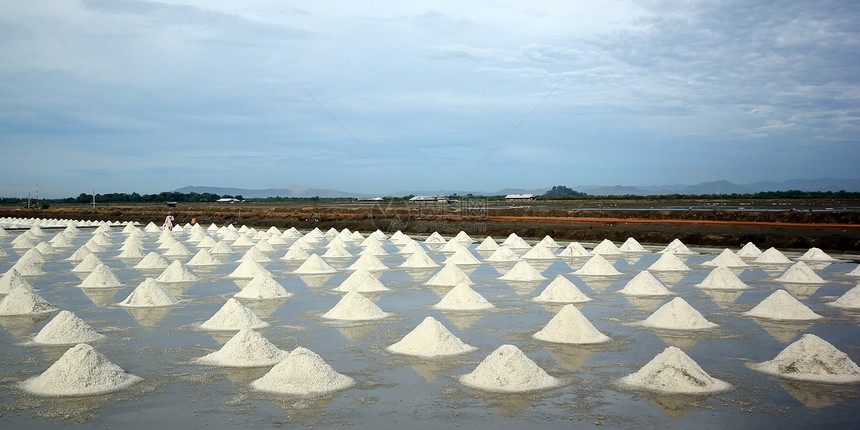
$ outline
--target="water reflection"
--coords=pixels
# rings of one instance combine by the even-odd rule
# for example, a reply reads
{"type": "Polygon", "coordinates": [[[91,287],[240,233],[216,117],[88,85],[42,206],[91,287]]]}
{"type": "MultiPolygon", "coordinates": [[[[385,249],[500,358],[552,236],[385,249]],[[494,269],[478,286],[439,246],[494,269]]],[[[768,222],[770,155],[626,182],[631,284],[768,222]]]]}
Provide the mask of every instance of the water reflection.
{"type": "Polygon", "coordinates": [[[128,307],[124,308],[138,323],[140,325],[146,327],[155,327],[170,313],[173,307],[171,306],[162,306],[158,307],[138,307],[134,308],[128,307]]]}
{"type": "Polygon", "coordinates": [[[789,343],[813,325],[813,323],[809,322],[780,321],[757,318],[751,318],[757,323],[769,334],[775,339],[781,343],[789,343]]]}

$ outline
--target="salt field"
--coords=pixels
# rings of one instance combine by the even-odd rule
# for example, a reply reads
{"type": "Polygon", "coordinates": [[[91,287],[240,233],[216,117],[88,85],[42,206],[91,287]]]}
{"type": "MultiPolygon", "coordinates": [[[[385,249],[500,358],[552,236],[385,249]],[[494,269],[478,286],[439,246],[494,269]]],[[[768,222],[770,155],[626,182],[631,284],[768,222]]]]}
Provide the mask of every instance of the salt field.
{"type": "Polygon", "coordinates": [[[690,243],[575,243],[514,237],[407,235],[367,231],[302,231],[240,226],[184,225],[167,234],[156,226],[49,221],[1,219],[0,227],[0,423],[4,428],[205,427],[268,427],[449,428],[458,426],[567,428],[599,425],[612,428],[845,427],[856,425],[860,403],[860,257],[814,249],[749,251],[755,247],[703,248],[690,243]]]}

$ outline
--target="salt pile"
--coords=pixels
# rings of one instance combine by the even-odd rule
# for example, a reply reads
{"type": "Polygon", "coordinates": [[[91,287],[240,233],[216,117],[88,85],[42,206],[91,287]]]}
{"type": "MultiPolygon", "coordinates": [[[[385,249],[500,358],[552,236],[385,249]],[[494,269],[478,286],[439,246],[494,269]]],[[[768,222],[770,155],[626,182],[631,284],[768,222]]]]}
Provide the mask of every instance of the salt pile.
{"type": "Polygon", "coordinates": [[[860,284],[845,293],[840,297],[834,301],[827,304],[832,306],[837,307],[848,309],[860,309],[860,284]]]}
{"type": "Polygon", "coordinates": [[[548,235],[544,235],[546,236],[538,243],[552,250],[554,250],[558,248],[560,248],[560,246],[553,238],[548,235]]]}
{"type": "Polygon", "coordinates": [[[246,247],[250,247],[254,245],[254,243],[249,237],[242,235],[241,235],[234,241],[231,244],[232,247],[241,248],[246,247]]]}
{"type": "Polygon", "coordinates": [[[15,288],[20,286],[28,289],[33,290],[32,286],[20,272],[13,268],[10,268],[0,279],[0,294],[8,294],[15,288]]]}
{"type": "Polygon", "coordinates": [[[419,248],[419,250],[415,251],[405,262],[400,265],[401,268],[409,268],[418,269],[435,268],[440,267],[439,264],[432,260],[426,252],[419,248]]]}
{"type": "Polygon", "coordinates": [[[135,259],[142,258],[145,256],[143,247],[139,246],[130,246],[120,252],[117,256],[118,258],[123,259],[135,259]]]}
{"type": "Polygon", "coordinates": [[[769,319],[784,320],[810,320],[822,318],[805,305],[783,290],[776,290],[761,302],[749,311],[743,314],[750,316],[769,319]]]}
{"type": "Polygon", "coordinates": [[[159,282],[166,283],[171,283],[194,282],[200,279],[179,261],[175,260],[155,279],[159,282]]]}
{"type": "Polygon", "coordinates": [[[462,384],[468,387],[482,391],[511,393],[518,392],[526,392],[551,388],[559,385],[560,381],[549,375],[535,363],[523,354],[521,350],[513,345],[502,345],[480,363],[471,373],[462,375],[459,379],[462,384]]]}
{"type": "Polygon", "coordinates": [[[544,245],[539,242],[522,256],[523,259],[540,259],[549,260],[558,258],[553,252],[544,245]]]}
{"type": "Polygon", "coordinates": [[[453,286],[462,283],[466,283],[470,285],[474,284],[466,273],[455,264],[447,264],[425,283],[426,285],[435,286],[453,286]]]}
{"type": "Polygon", "coordinates": [[[54,307],[38,294],[30,287],[20,285],[10,290],[12,291],[0,301],[0,315],[10,316],[13,315],[23,315],[45,313],[56,311],[54,307]]]}
{"type": "Polygon", "coordinates": [[[254,277],[240,292],[237,293],[232,297],[250,299],[279,299],[291,297],[293,294],[289,292],[269,274],[261,274],[254,277]]]}
{"type": "Polygon", "coordinates": [[[748,289],[749,287],[735,275],[733,271],[727,267],[723,266],[713,269],[702,282],[696,285],[700,288],[707,289],[724,289],[728,290],[733,289],[748,289]]]}
{"type": "Polygon", "coordinates": [[[547,278],[542,275],[539,271],[532,266],[526,261],[519,261],[504,275],[498,278],[507,281],[516,281],[529,282],[546,280],[547,278]]]}
{"type": "Polygon", "coordinates": [[[708,321],[695,309],[680,297],[676,297],[656,310],[655,312],[638,325],[646,327],[660,329],[685,330],[692,330],[707,329],[719,326],[708,321]]]}
{"type": "Polygon", "coordinates": [[[819,276],[807,265],[803,261],[799,261],[787,269],[785,273],[774,280],[778,282],[789,283],[816,284],[821,284],[826,282],[819,276]]]}
{"type": "Polygon", "coordinates": [[[152,307],[171,306],[179,301],[159,283],[156,279],[150,278],[146,278],[142,283],[138,285],[126,299],[119,303],[120,306],[129,307],[152,307]]]}
{"type": "Polygon", "coordinates": [[[501,246],[496,249],[489,257],[487,257],[486,261],[491,262],[515,262],[519,260],[519,258],[515,252],[510,248],[506,246],[501,246]]]}
{"type": "Polygon", "coordinates": [[[491,236],[487,236],[476,248],[476,250],[481,251],[493,251],[499,248],[499,246],[495,240],[491,236]]]}
{"type": "Polygon", "coordinates": [[[88,255],[94,253],[90,249],[85,246],[82,246],[70,255],[66,260],[71,261],[81,261],[88,255]]]}
{"type": "Polygon", "coordinates": [[[743,267],[748,267],[749,265],[745,262],[736,254],[729,249],[724,249],[718,256],[713,259],[701,264],[704,266],[717,267],[722,266],[734,268],[743,267]]]}
{"type": "Polygon", "coordinates": [[[572,304],[568,304],[563,307],[546,325],[543,329],[534,334],[533,338],[544,341],[557,343],[574,344],[593,344],[606,342],[611,339],[596,329],[584,315],[572,304]]]}
{"type": "Polygon", "coordinates": [[[754,261],[754,263],[761,264],[791,264],[791,261],[782,253],[775,248],[771,247],[758,256],[754,261]]]}
{"type": "Polygon", "coordinates": [[[661,253],[686,254],[697,254],[692,251],[682,242],[677,238],[676,238],[666,246],[663,250],[659,251],[661,253]]]}
{"type": "Polygon", "coordinates": [[[68,248],[73,246],[71,239],[66,234],[62,233],[58,233],[54,238],[50,240],[50,244],[55,248],[68,248]]]}
{"type": "Polygon", "coordinates": [[[384,286],[378,279],[365,269],[359,269],[354,272],[336,288],[333,291],[346,292],[353,291],[365,293],[374,292],[390,291],[390,289],[384,286]]]}
{"type": "Polygon", "coordinates": [[[39,242],[41,243],[37,244],[35,248],[32,248],[36,251],[47,257],[48,256],[56,254],[56,252],[53,248],[52,246],[45,242],[39,242]]]}
{"type": "Polygon", "coordinates": [[[249,309],[234,298],[230,298],[212,317],[200,325],[201,329],[212,330],[239,330],[245,328],[254,329],[267,327],[269,324],[263,321],[258,317],[249,309]]]}
{"type": "Polygon", "coordinates": [[[577,275],[596,276],[612,276],[621,275],[621,272],[619,271],[601,255],[597,254],[588,259],[580,268],[573,273],[577,275]]]}
{"type": "Polygon", "coordinates": [[[657,261],[647,268],[650,271],[690,271],[691,269],[673,253],[667,252],[662,255],[657,261]]]}
{"type": "Polygon", "coordinates": [[[23,390],[36,395],[45,396],[85,396],[102,394],[119,390],[127,387],[141,380],[141,378],[133,375],[127,374],[123,369],[107,360],[104,356],[85,343],[81,343],[66,351],[61,358],[40,375],[22,382],[19,386],[23,390]]]}
{"type": "Polygon", "coordinates": [[[572,257],[582,257],[591,255],[589,251],[582,246],[579,242],[570,242],[559,254],[559,256],[572,257]]]}
{"type": "Polygon", "coordinates": [[[287,261],[303,261],[307,260],[311,255],[303,248],[294,244],[289,248],[286,253],[281,259],[287,261]]]}
{"type": "Polygon", "coordinates": [[[712,377],[706,372],[693,360],[680,349],[671,345],[655,357],[638,371],[619,380],[620,383],[631,388],[658,392],[664,394],[702,394],[726,391],[731,389],[731,385],[721,380],[712,377]]]}
{"type": "Polygon", "coordinates": [[[812,247],[808,251],[797,259],[801,261],[822,262],[835,262],[839,260],[832,257],[817,247],[812,247]]]}
{"type": "Polygon", "coordinates": [[[809,381],[832,383],[855,383],[860,382],[860,368],[844,353],[828,342],[812,334],[805,334],[797,341],[789,345],[772,360],[748,365],[752,369],[768,374],[786,378],[809,381]]]}
{"type": "Polygon", "coordinates": [[[531,247],[527,242],[515,233],[511,233],[505,240],[501,245],[514,249],[527,249],[531,247]]]}
{"type": "Polygon", "coordinates": [[[105,288],[122,286],[122,284],[113,273],[109,267],[103,264],[100,264],[81,282],[80,287],[87,288],[105,288]]]}
{"type": "Polygon", "coordinates": [[[744,258],[755,258],[761,255],[762,251],[752,242],[747,242],[737,253],[738,256],[744,258]]]}
{"type": "Polygon", "coordinates": [[[251,279],[262,274],[269,274],[269,271],[264,268],[260,263],[252,259],[248,259],[248,260],[241,262],[234,271],[227,275],[228,278],[243,279],[251,279]]]}
{"type": "Polygon", "coordinates": [[[533,301],[537,302],[556,303],[579,303],[588,302],[594,300],[583,294],[570,280],[558,274],[557,276],[533,301]]]}
{"type": "Polygon", "coordinates": [[[330,246],[327,250],[322,256],[326,258],[348,258],[353,256],[344,246],[339,244],[335,244],[334,246],[330,246]]]}
{"type": "Polygon", "coordinates": [[[407,254],[420,252],[424,252],[426,253],[424,249],[418,242],[410,239],[400,251],[401,254],[407,254]]]}
{"type": "Polygon", "coordinates": [[[381,310],[378,306],[369,299],[354,291],[350,291],[330,310],[321,316],[327,319],[357,321],[382,319],[389,316],[390,314],[381,310]]]}
{"type": "Polygon", "coordinates": [[[298,274],[329,274],[336,273],[337,271],[316,254],[311,254],[305,262],[300,265],[293,273],[298,274]]]}
{"type": "Polygon", "coordinates": [[[188,266],[217,266],[223,263],[213,256],[208,250],[204,248],[199,250],[186,264],[188,266]]]}
{"type": "Polygon", "coordinates": [[[427,316],[418,326],[396,343],[389,346],[387,350],[394,353],[424,357],[432,357],[456,355],[471,352],[479,349],[463,342],[449,331],[444,325],[432,317],[427,316]]]}
{"type": "Polygon", "coordinates": [[[440,252],[447,253],[452,253],[460,249],[466,247],[462,243],[456,240],[452,239],[439,249],[440,252]]]}
{"type": "Polygon", "coordinates": [[[148,233],[157,233],[161,231],[160,227],[157,226],[154,222],[150,222],[144,227],[144,231],[148,233]]]}
{"type": "Polygon", "coordinates": [[[648,252],[641,244],[632,237],[628,237],[625,241],[619,248],[620,251],[625,252],[648,252]]]}
{"type": "Polygon", "coordinates": [[[31,248],[24,253],[21,257],[21,259],[28,259],[33,262],[37,264],[44,264],[48,261],[47,257],[43,254],[36,248],[31,248]]]}
{"type": "Polygon", "coordinates": [[[257,242],[254,246],[254,248],[260,251],[265,252],[271,252],[275,251],[275,248],[269,243],[268,239],[264,239],[257,242]]]}
{"type": "Polygon", "coordinates": [[[38,264],[29,259],[26,259],[22,257],[11,267],[15,269],[22,275],[25,276],[39,276],[45,274],[45,273],[38,264]]]}
{"type": "Polygon", "coordinates": [[[672,294],[663,284],[649,272],[646,270],[641,272],[628,282],[623,289],[619,290],[619,293],[634,296],[663,296],[672,294]]]}
{"type": "Polygon", "coordinates": [[[433,308],[444,310],[457,310],[461,311],[472,310],[481,310],[495,307],[480,294],[474,290],[466,283],[460,283],[448,292],[433,308]]]}
{"type": "Polygon", "coordinates": [[[165,256],[187,256],[191,254],[187,247],[181,243],[177,242],[168,248],[164,253],[165,256]]]}
{"type": "Polygon", "coordinates": [[[456,240],[465,245],[471,244],[474,240],[465,232],[460,230],[454,238],[456,240]]]}
{"type": "Polygon", "coordinates": [[[593,248],[591,252],[592,254],[607,255],[617,255],[622,253],[615,244],[607,239],[605,239],[593,248]]]}
{"type": "Polygon", "coordinates": [[[259,249],[255,247],[250,247],[243,255],[239,260],[241,262],[247,259],[252,259],[260,263],[266,263],[272,261],[269,257],[259,249]]]}
{"type": "Polygon", "coordinates": [[[275,366],[288,356],[288,352],[279,349],[257,332],[247,329],[242,329],[218,350],[195,360],[198,364],[226,367],[241,367],[246,368],[275,366]]]}
{"type": "Polygon", "coordinates": [[[91,342],[107,337],[97,332],[88,324],[71,312],[66,310],[61,311],[44,326],[33,339],[32,343],[36,344],[53,345],[65,345],[91,342]]]}
{"type": "Polygon", "coordinates": [[[346,389],[355,385],[355,381],[350,377],[338,373],[318,355],[304,347],[297,347],[282,361],[276,365],[262,377],[253,381],[250,385],[253,389],[257,390],[282,394],[302,396],[321,395],[346,389]]]}
{"type": "Polygon", "coordinates": [[[220,241],[210,248],[210,253],[218,255],[222,254],[227,255],[225,254],[230,254],[234,251],[232,249],[226,242],[220,241]]]}
{"type": "Polygon", "coordinates": [[[462,247],[457,250],[450,256],[446,259],[445,263],[451,263],[459,265],[480,265],[481,261],[476,258],[467,248],[462,247]]]}
{"type": "MultiPolygon", "coordinates": [[[[364,269],[370,271],[385,271],[390,269],[382,263],[375,255],[369,254],[364,254],[359,257],[354,263],[348,266],[347,270],[353,270],[364,269]]],[[[300,273],[297,269],[296,273],[300,273]]],[[[322,273],[327,273],[325,272],[319,272],[322,273]]]]}
{"type": "Polygon", "coordinates": [[[162,257],[156,252],[150,252],[133,268],[140,269],[164,269],[168,267],[170,263],[166,259],[162,257]]]}
{"type": "Polygon", "coordinates": [[[444,244],[448,242],[439,234],[440,233],[434,231],[434,232],[425,239],[424,243],[429,244],[444,244]]]}

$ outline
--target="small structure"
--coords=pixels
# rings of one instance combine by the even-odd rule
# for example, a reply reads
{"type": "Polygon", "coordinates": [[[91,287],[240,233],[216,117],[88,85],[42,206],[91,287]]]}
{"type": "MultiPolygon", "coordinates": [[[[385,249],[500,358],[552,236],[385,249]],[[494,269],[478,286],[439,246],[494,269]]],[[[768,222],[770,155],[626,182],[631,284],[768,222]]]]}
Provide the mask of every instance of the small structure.
{"type": "Polygon", "coordinates": [[[438,196],[418,195],[409,199],[410,202],[423,203],[435,202],[436,203],[448,203],[448,199],[447,196],[437,195],[438,196]]]}
{"type": "Polygon", "coordinates": [[[216,203],[236,203],[241,201],[235,198],[222,198],[217,200],[216,199],[216,203]]]}
{"type": "Polygon", "coordinates": [[[165,204],[169,207],[176,207],[178,203],[174,201],[169,201],[165,204]]]}
{"type": "Polygon", "coordinates": [[[381,201],[385,200],[381,197],[360,197],[355,199],[359,202],[366,201],[381,201]]]}
{"type": "Polygon", "coordinates": [[[534,201],[536,200],[536,196],[533,194],[510,194],[505,196],[506,201],[511,202],[534,201]]]}

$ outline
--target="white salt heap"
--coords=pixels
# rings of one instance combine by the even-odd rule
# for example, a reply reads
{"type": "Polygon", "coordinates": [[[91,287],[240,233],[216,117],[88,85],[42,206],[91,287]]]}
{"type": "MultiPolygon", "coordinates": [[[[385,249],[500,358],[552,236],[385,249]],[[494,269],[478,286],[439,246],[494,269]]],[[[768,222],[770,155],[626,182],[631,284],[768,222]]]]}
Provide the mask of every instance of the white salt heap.
{"type": "Polygon", "coordinates": [[[181,243],[177,242],[168,248],[164,253],[165,256],[187,256],[191,254],[187,247],[181,243]]]}
{"type": "Polygon", "coordinates": [[[195,282],[199,279],[196,275],[183,265],[179,260],[174,260],[156,279],[158,282],[167,283],[195,282]]]}
{"type": "Polygon", "coordinates": [[[446,253],[452,253],[460,249],[466,247],[462,243],[454,239],[452,239],[443,246],[437,250],[441,252],[446,253]]]}
{"type": "Polygon", "coordinates": [[[381,310],[378,306],[369,299],[354,291],[350,291],[330,310],[321,316],[324,318],[337,320],[360,321],[382,319],[391,315],[381,310]]]}
{"type": "Polygon", "coordinates": [[[33,262],[37,264],[44,264],[48,261],[47,257],[43,254],[36,248],[31,248],[24,253],[21,257],[21,259],[28,259],[33,262]]]}
{"type": "Polygon", "coordinates": [[[128,374],[121,368],[107,360],[104,356],[85,343],[81,343],[71,348],[42,374],[20,383],[19,387],[23,390],[36,395],[45,396],[85,396],[102,394],[120,390],[140,381],[140,377],[128,374]]]}
{"type": "Polygon", "coordinates": [[[425,239],[424,243],[429,244],[444,244],[448,242],[439,234],[440,233],[434,231],[434,232],[425,239]]]}
{"type": "Polygon", "coordinates": [[[744,258],[755,258],[761,255],[762,251],[752,242],[747,242],[737,253],[738,256],[744,258]]]}
{"type": "Polygon", "coordinates": [[[81,261],[88,255],[94,253],[90,249],[83,245],[70,255],[66,260],[71,261],[81,261]]]}
{"type": "MultiPolygon", "coordinates": [[[[364,254],[359,257],[356,261],[347,268],[349,270],[353,270],[364,269],[370,271],[385,271],[390,269],[382,263],[375,255],[369,254],[364,254]]],[[[299,273],[298,271],[295,273],[299,273]]]]}
{"type": "Polygon", "coordinates": [[[495,307],[480,294],[474,290],[466,283],[460,283],[452,289],[433,307],[437,309],[448,310],[479,310],[492,308],[495,307]]]}
{"type": "Polygon", "coordinates": [[[831,383],[860,383],[860,367],[855,363],[844,353],[828,342],[812,334],[804,334],[799,340],[789,345],[772,360],[748,365],[752,369],[768,374],[786,378],[808,381],[831,383]]]}
{"type": "Polygon", "coordinates": [[[426,285],[435,286],[453,286],[462,283],[466,283],[470,285],[474,284],[466,273],[455,264],[447,264],[425,283],[426,285]]]}
{"type": "Polygon", "coordinates": [[[515,233],[511,233],[505,240],[501,245],[509,247],[515,249],[527,249],[531,247],[527,242],[515,233]]]}
{"type": "Polygon", "coordinates": [[[94,269],[81,283],[79,287],[88,288],[105,288],[122,286],[122,284],[107,265],[101,264],[94,269]]]}
{"type": "Polygon", "coordinates": [[[807,264],[802,261],[799,261],[787,269],[785,273],[774,280],[778,282],[789,283],[816,284],[822,284],[826,282],[812,270],[807,264]]]}
{"type": "Polygon", "coordinates": [[[460,230],[454,238],[456,240],[465,245],[471,244],[474,240],[465,232],[460,230]]]}
{"type": "Polygon", "coordinates": [[[21,286],[30,290],[34,290],[32,286],[20,272],[13,268],[10,268],[0,279],[0,294],[8,294],[15,288],[21,286]]]}
{"type": "Polygon", "coordinates": [[[481,251],[493,251],[499,248],[499,246],[495,240],[491,236],[487,236],[476,248],[476,250],[481,251]]]}
{"type": "Polygon", "coordinates": [[[550,260],[558,258],[551,250],[541,243],[538,243],[528,251],[521,257],[524,259],[535,259],[550,260]]]}
{"type": "Polygon", "coordinates": [[[513,345],[502,345],[482,361],[471,373],[462,375],[459,379],[462,384],[468,387],[482,391],[511,393],[532,391],[552,388],[560,384],[559,380],[549,375],[535,363],[523,354],[521,350],[513,345]]]}
{"type": "Polygon", "coordinates": [[[707,373],[693,360],[677,347],[670,346],[655,357],[638,371],[619,380],[621,384],[635,389],[658,392],[662,394],[701,394],[721,392],[731,389],[731,385],[721,380],[712,377],[707,373]]]}
{"type": "Polygon", "coordinates": [[[625,252],[648,252],[641,244],[632,237],[629,237],[619,248],[620,251],[625,252]]]}
{"type": "Polygon", "coordinates": [[[305,249],[300,246],[292,245],[287,251],[281,259],[287,261],[301,261],[303,262],[309,258],[310,254],[305,249]]]}
{"type": "Polygon", "coordinates": [[[22,275],[25,276],[39,276],[45,274],[40,265],[36,263],[29,259],[26,259],[22,257],[11,267],[15,269],[22,275]]]}
{"type": "Polygon", "coordinates": [[[607,255],[617,255],[622,253],[617,246],[611,241],[607,239],[605,239],[593,248],[591,252],[592,254],[607,255]]]}
{"type": "Polygon", "coordinates": [[[91,326],[71,312],[66,310],[62,310],[45,325],[32,340],[33,344],[56,345],[65,345],[92,342],[107,337],[95,331],[91,326]]]}
{"type": "Polygon", "coordinates": [[[291,297],[293,294],[289,292],[269,274],[261,274],[254,277],[240,292],[237,293],[232,297],[250,299],[279,299],[291,297]]]}
{"type": "Polygon", "coordinates": [[[409,239],[402,248],[399,252],[402,254],[408,254],[420,252],[426,252],[422,246],[416,241],[409,239]]]}
{"type": "Polygon", "coordinates": [[[546,325],[543,329],[534,334],[533,338],[544,341],[557,343],[574,344],[593,344],[606,342],[611,339],[596,329],[591,323],[573,304],[568,304],[563,307],[546,325]]]}
{"type": "Polygon", "coordinates": [[[450,262],[459,265],[480,265],[481,261],[476,258],[474,254],[465,247],[461,247],[445,260],[446,264],[450,262]]]}
{"type": "Polygon", "coordinates": [[[208,250],[204,248],[199,250],[186,264],[188,266],[217,266],[222,264],[222,262],[213,256],[208,250]]]}
{"type": "Polygon", "coordinates": [[[231,247],[225,241],[219,241],[210,249],[210,253],[218,255],[222,255],[231,254],[233,251],[231,247]]]}
{"type": "Polygon", "coordinates": [[[791,264],[791,261],[782,253],[775,248],[771,247],[758,256],[754,261],[754,263],[761,264],[791,264]]]}
{"type": "Polygon", "coordinates": [[[276,365],[262,377],[251,382],[250,386],[256,390],[288,395],[305,396],[321,395],[346,389],[355,385],[355,381],[350,377],[338,373],[318,355],[303,347],[297,347],[282,361],[276,365]]]}
{"type": "Polygon", "coordinates": [[[582,246],[579,242],[570,242],[559,254],[559,256],[572,257],[582,257],[591,255],[589,251],[582,246]]]}
{"type": "Polygon", "coordinates": [[[704,266],[717,267],[722,266],[736,268],[750,266],[745,262],[736,254],[729,249],[726,248],[715,258],[701,264],[704,266]]]}
{"type": "Polygon", "coordinates": [[[691,269],[678,257],[673,253],[664,253],[657,261],[647,268],[650,271],[690,271],[691,269]]]}
{"type": "Polygon", "coordinates": [[[368,253],[377,256],[384,256],[389,254],[382,246],[379,242],[372,242],[363,249],[363,250],[358,253],[362,255],[368,253]]]}
{"type": "Polygon", "coordinates": [[[686,254],[692,255],[697,253],[692,251],[686,246],[686,245],[677,238],[676,238],[666,246],[663,250],[659,251],[661,253],[686,254]]]}
{"type": "Polygon", "coordinates": [[[289,354],[285,351],[279,349],[257,332],[249,329],[242,329],[217,351],[211,353],[195,360],[198,364],[226,367],[241,367],[245,368],[274,366],[286,358],[289,354]]]}
{"type": "Polygon", "coordinates": [[[399,267],[403,268],[422,269],[431,268],[435,268],[440,267],[439,264],[432,260],[432,259],[424,250],[419,248],[403,263],[399,267]]]}
{"type": "Polygon", "coordinates": [[[344,292],[354,291],[363,293],[389,291],[391,290],[386,287],[370,272],[365,269],[359,269],[354,272],[336,288],[333,291],[344,292]]]}
{"type": "Polygon", "coordinates": [[[735,275],[733,271],[727,267],[722,266],[712,270],[701,283],[697,284],[698,288],[709,289],[725,289],[729,290],[733,289],[737,290],[742,289],[747,289],[751,288],[748,286],[735,275]]]}
{"type": "Polygon", "coordinates": [[[646,269],[638,274],[625,285],[625,287],[618,291],[619,293],[633,296],[663,296],[672,294],[663,284],[649,272],[646,269]]]}
{"type": "Polygon", "coordinates": [[[164,269],[168,267],[170,263],[164,258],[155,252],[150,252],[133,268],[140,269],[164,269]]]}
{"type": "Polygon", "coordinates": [[[104,263],[94,254],[89,254],[79,263],[75,267],[70,270],[73,272],[80,272],[82,273],[91,272],[99,265],[104,263]]]}
{"type": "Polygon", "coordinates": [[[179,301],[155,279],[151,278],[146,278],[143,282],[138,285],[126,299],[119,303],[120,306],[129,307],[152,307],[171,306],[179,301]]]}
{"type": "Polygon", "coordinates": [[[245,328],[254,329],[267,327],[269,324],[263,321],[258,317],[249,309],[234,298],[230,298],[212,317],[200,325],[201,329],[212,330],[239,330],[245,328]]]}
{"type": "Polygon", "coordinates": [[[719,326],[708,321],[695,309],[680,297],[676,297],[656,310],[655,312],[639,324],[645,327],[660,329],[685,330],[696,330],[713,328],[719,326]]]}
{"type": "Polygon", "coordinates": [[[539,271],[532,266],[526,261],[519,261],[504,275],[498,278],[507,281],[516,281],[529,282],[546,280],[547,278],[542,275],[539,271]]]}
{"type": "Polygon", "coordinates": [[[241,262],[234,271],[227,275],[228,278],[243,279],[251,279],[262,274],[269,274],[270,272],[263,267],[260,263],[252,259],[248,259],[248,260],[241,262]]]}
{"type": "Polygon", "coordinates": [[[491,262],[515,262],[519,260],[519,258],[515,252],[510,248],[506,246],[499,246],[488,258],[487,256],[486,261],[491,262]]]}
{"type": "Polygon", "coordinates": [[[839,261],[839,260],[830,256],[826,253],[817,247],[812,247],[808,251],[797,259],[801,261],[822,262],[835,262],[839,261]]]}
{"type": "Polygon", "coordinates": [[[343,245],[339,244],[334,245],[329,247],[326,252],[321,257],[330,258],[349,258],[353,256],[343,245]]]}
{"type": "Polygon", "coordinates": [[[123,249],[121,253],[117,255],[118,258],[125,259],[134,259],[143,258],[145,255],[143,247],[139,246],[130,246],[124,249],[123,249]]]}
{"type": "Polygon", "coordinates": [[[272,260],[262,251],[256,247],[251,247],[244,253],[242,257],[240,257],[239,262],[244,261],[247,259],[252,259],[260,263],[266,263],[272,260]]]}
{"type": "Polygon", "coordinates": [[[431,358],[434,357],[456,355],[474,351],[478,349],[463,342],[449,331],[444,325],[432,317],[427,316],[418,326],[396,343],[389,346],[387,350],[394,353],[431,358]]]}
{"type": "Polygon", "coordinates": [[[750,316],[769,319],[784,320],[810,320],[822,318],[821,316],[815,313],[808,307],[796,299],[785,291],[780,289],[775,291],[749,311],[743,314],[750,316]]]}
{"type": "Polygon", "coordinates": [[[848,309],[860,309],[860,284],[859,284],[853,288],[845,293],[840,297],[834,301],[827,304],[832,306],[837,307],[848,309]]]}
{"type": "Polygon", "coordinates": [[[574,274],[578,275],[595,276],[612,276],[621,275],[621,272],[616,269],[613,265],[600,255],[594,255],[586,261],[578,270],[574,271],[574,274]]]}
{"type": "Polygon", "coordinates": [[[551,236],[547,235],[545,235],[545,237],[538,243],[548,248],[549,249],[554,250],[558,248],[560,248],[560,246],[551,236]]]}
{"type": "Polygon", "coordinates": [[[336,273],[337,271],[316,254],[311,254],[308,259],[292,272],[298,274],[329,274],[336,273]]]}
{"type": "Polygon", "coordinates": [[[571,281],[560,275],[557,276],[533,301],[537,302],[556,303],[580,303],[592,301],[592,299],[583,294],[571,281]]]}

